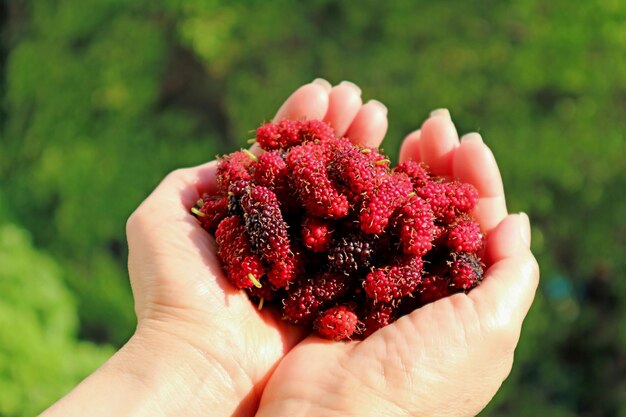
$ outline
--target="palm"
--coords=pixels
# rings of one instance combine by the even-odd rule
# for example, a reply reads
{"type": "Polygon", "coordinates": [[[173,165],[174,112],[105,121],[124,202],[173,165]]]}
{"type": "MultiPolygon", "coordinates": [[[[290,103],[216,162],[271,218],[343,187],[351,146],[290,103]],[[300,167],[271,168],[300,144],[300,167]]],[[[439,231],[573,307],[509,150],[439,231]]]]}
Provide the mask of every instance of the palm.
{"type": "MultiPolygon", "coordinates": [[[[428,306],[375,333],[365,340],[346,343],[329,342],[316,336],[310,336],[294,348],[283,360],[271,379],[264,395],[264,403],[269,403],[285,398],[297,399],[305,405],[315,398],[316,408],[323,410],[322,415],[364,415],[365,411],[374,415],[388,415],[393,408],[400,407],[411,415],[431,415],[430,411],[445,408],[447,398],[433,398],[431,393],[444,391],[454,393],[456,401],[460,400],[456,393],[467,393],[467,387],[461,386],[464,374],[471,371],[465,363],[469,356],[466,351],[468,344],[467,337],[478,338],[479,334],[475,324],[477,315],[466,297],[456,296],[428,306]],[[424,370],[430,370],[434,376],[444,366],[449,369],[445,380],[435,379],[429,383],[424,383],[424,370]],[[366,409],[359,411],[354,404],[368,404],[366,409]],[[454,359],[445,363],[441,360],[443,355],[454,359]],[[450,381],[459,381],[459,386],[451,386],[450,381]],[[427,404],[429,408],[415,408],[427,404]]],[[[483,387],[479,391],[468,393],[467,399],[481,404],[484,398],[475,398],[476,393],[491,398],[498,386],[483,387]]],[[[476,375],[480,375],[481,369],[474,369],[476,375]]]]}
{"type": "Polygon", "coordinates": [[[323,415],[445,415],[469,416],[477,414],[493,396],[510,369],[513,349],[517,341],[519,326],[532,298],[536,284],[537,272],[534,260],[524,245],[514,245],[519,231],[512,216],[504,220],[507,215],[499,172],[491,154],[482,142],[474,136],[460,144],[449,118],[445,116],[428,119],[420,131],[408,136],[403,145],[400,159],[415,158],[426,162],[435,173],[473,183],[479,191],[480,201],[474,214],[488,236],[485,257],[488,267],[484,284],[468,295],[459,294],[423,307],[360,342],[334,343],[311,336],[296,346],[283,360],[273,375],[264,394],[261,407],[269,410],[268,415],[276,414],[278,405],[286,399],[308,405],[323,415]],[[495,362],[499,361],[489,369],[482,369],[483,364],[495,362]],[[504,352],[493,352],[499,347],[504,352]]]}

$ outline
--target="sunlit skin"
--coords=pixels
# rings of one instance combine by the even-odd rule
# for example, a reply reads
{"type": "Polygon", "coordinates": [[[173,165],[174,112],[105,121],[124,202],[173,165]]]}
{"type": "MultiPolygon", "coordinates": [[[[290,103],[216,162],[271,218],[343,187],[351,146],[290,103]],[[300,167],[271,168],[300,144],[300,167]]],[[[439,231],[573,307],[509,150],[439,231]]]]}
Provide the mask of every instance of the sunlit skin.
{"type": "MultiPolygon", "coordinates": [[[[423,307],[361,341],[339,343],[318,339],[284,323],[276,312],[252,305],[245,293],[230,287],[218,263],[214,239],[199,227],[189,210],[203,193],[215,191],[215,162],[170,173],[128,219],[129,270],[138,321],[137,331],[128,344],[102,367],[43,415],[48,416],[108,415],[157,416],[275,416],[314,415],[395,416],[474,416],[489,402],[510,370],[523,319],[532,301],[538,281],[537,264],[529,249],[530,227],[526,215],[507,215],[501,178],[492,153],[476,133],[459,139],[448,112],[440,109],[404,140],[400,152],[401,160],[414,159],[426,162],[437,173],[475,184],[481,197],[474,214],[488,238],[484,257],[488,267],[484,283],[468,295],[459,294],[423,307]]],[[[350,82],[332,86],[322,79],[297,89],[279,109],[274,119],[325,119],[337,132],[360,145],[379,146],[387,130],[387,109],[377,101],[362,103],[360,89],[350,82]]],[[[261,152],[255,145],[250,151],[261,152]]]]}

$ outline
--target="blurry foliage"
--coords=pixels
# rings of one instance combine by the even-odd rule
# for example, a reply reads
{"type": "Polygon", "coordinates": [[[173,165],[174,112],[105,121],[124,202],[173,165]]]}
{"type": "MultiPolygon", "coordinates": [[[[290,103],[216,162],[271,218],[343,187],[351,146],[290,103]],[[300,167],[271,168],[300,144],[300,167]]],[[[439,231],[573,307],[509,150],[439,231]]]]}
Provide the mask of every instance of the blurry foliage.
{"type": "Polygon", "coordinates": [[[61,270],[56,262],[33,247],[27,232],[13,224],[0,223],[0,329],[0,415],[9,417],[35,415],[65,393],[105,360],[113,351],[108,347],[99,347],[89,342],[76,340],[77,316],[75,299],[63,283],[61,270]]]}
{"type": "Polygon", "coordinates": [[[513,373],[483,416],[616,416],[626,408],[626,385],[620,380],[626,369],[626,310],[626,232],[626,175],[622,161],[626,154],[623,118],[626,108],[626,3],[616,0],[564,1],[363,1],[358,3],[317,0],[307,2],[198,0],[128,1],[116,0],[15,0],[1,5],[2,40],[0,84],[0,189],[5,197],[0,234],[0,289],[0,415],[27,415],[62,392],[102,360],[104,353],[82,339],[118,346],[133,332],[134,320],[126,270],[125,219],[168,171],[180,166],[196,164],[240,146],[294,88],[320,75],[334,82],[349,79],[363,87],[364,99],[377,98],[389,106],[390,130],[384,147],[394,157],[402,136],[416,128],[432,108],[449,107],[460,132],[480,131],[498,159],[504,179],[510,211],[526,210],[533,221],[533,245],[543,270],[539,296],[526,322],[513,373]],[[5,356],[16,370],[4,372],[5,356]]]}

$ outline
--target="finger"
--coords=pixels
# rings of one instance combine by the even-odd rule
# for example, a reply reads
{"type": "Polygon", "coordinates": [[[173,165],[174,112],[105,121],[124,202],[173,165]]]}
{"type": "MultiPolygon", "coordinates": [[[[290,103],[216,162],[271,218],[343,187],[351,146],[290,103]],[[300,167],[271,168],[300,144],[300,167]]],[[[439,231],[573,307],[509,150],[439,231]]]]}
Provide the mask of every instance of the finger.
{"type": "Polygon", "coordinates": [[[492,152],[483,142],[481,137],[477,132],[463,136],[460,146],[454,153],[453,160],[453,176],[460,181],[470,183],[477,188],[479,195],[479,201],[473,213],[475,218],[481,226],[483,232],[488,233],[507,216],[507,209],[501,175],[492,152]]]}
{"type": "Polygon", "coordinates": [[[296,90],[282,105],[275,116],[273,121],[277,122],[284,119],[302,120],[309,119],[321,119],[327,114],[329,99],[329,93],[330,89],[319,79],[311,83],[303,86],[296,90]]]}
{"type": "Polygon", "coordinates": [[[371,100],[362,106],[345,134],[352,142],[358,145],[366,147],[379,147],[386,133],[388,127],[387,112],[386,106],[377,100],[371,100]]]}
{"type": "Polygon", "coordinates": [[[504,259],[514,257],[520,252],[530,248],[530,243],[531,235],[529,217],[524,213],[513,215],[508,215],[488,236],[486,244],[485,259],[488,264],[494,264],[504,259]]]}
{"type": "Polygon", "coordinates": [[[526,216],[522,214],[509,216],[500,223],[489,238],[487,245],[488,257],[495,262],[487,271],[484,279],[481,285],[467,295],[474,303],[476,310],[487,325],[497,329],[512,330],[512,336],[516,337],[522,322],[531,305],[538,285],[539,275],[539,269],[536,260],[529,250],[530,238],[530,227],[526,216]]]}
{"type": "Polygon", "coordinates": [[[336,136],[341,137],[344,135],[362,106],[361,89],[355,84],[348,81],[344,81],[330,90],[328,111],[323,119],[333,127],[336,136]]]}
{"type": "Polygon", "coordinates": [[[421,130],[420,151],[421,159],[435,175],[452,176],[452,164],[454,151],[459,145],[458,134],[447,109],[439,109],[432,112],[430,117],[423,124],[421,130]]]}
{"type": "Polygon", "coordinates": [[[204,193],[214,194],[217,193],[216,175],[217,171],[217,161],[211,161],[211,162],[194,167],[178,169],[167,175],[145,201],[141,205],[137,210],[142,210],[146,207],[155,216],[168,217],[173,214],[180,213],[189,213],[189,210],[204,193]]]}
{"type": "MultiPolygon", "coordinates": [[[[129,248],[134,248],[134,260],[138,259],[136,254],[146,252],[135,248],[147,245],[143,237],[160,233],[172,233],[179,236],[176,242],[170,242],[175,245],[186,245],[190,247],[199,245],[209,248],[212,244],[208,234],[201,228],[197,226],[197,222],[190,213],[190,209],[204,192],[216,191],[216,174],[217,162],[213,161],[196,167],[176,170],[166,176],[151,194],[141,204],[129,218],[126,226],[129,248]]],[[[190,254],[194,253],[190,250],[190,254]]]]}
{"type": "Polygon", "coordinates": [[[315,78],[311,83],[311,84],[315,84],[321,86],[329,94],[332,88],[332,84],[330,82],[323,78],[315,78]]]}
{"type": "Polygon", "coordinates": [[[416,130],[405,137],[401,145],[399,157],[399,162],[401,163],[410,160],[420,161],[420,148],[421,130],[416,130]]]}

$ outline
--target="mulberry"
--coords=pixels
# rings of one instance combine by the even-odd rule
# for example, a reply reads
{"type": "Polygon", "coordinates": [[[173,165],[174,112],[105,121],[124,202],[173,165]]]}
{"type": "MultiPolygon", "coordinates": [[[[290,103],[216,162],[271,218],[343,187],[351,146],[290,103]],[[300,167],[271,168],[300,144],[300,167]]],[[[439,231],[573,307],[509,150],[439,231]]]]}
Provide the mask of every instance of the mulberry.
{"type": "Polygon", "coordinates": [[[422,272],[423,262],[420,257],[412,256],[403,256],[397,260],[394,265],[387,266],[374,269],[366,278],[364,282],[364,289],[368,297],[375,302],[393,303],[417,290],[422,278],[422,272]]]}
{"type": "Polygon", "coordinates": [[[350,235],[336,239],[332,246],[328,251],[328,262],[332,270],[346,274],[349,274],[358,270],[363,270],[369,268],[375,251],[375,245],[373,239],[360,233],[350,235]]]}
{"type": "Polygon", "coordinates": [[[260,287],[260,279],[265,273],[264,265],[259,257],[253,253],[246,231],[245,227],[238,216],[231,216],[226,218],[218,225],[215,236],[218,247],[218,256],[227,273],[228,278],[237,288],[248,288],[254,285],[260,287]]]}
{"type": "Polygon", "coordinates": [[[284,318],[293,323],[307,322],[313,320],[321,308],[341,298],[346,295],[351,285],[351,280],[347,277],[341,274],[323,273],[317,277],[304,279],[298,282],[298,284],[288,291],[287,296],[284,301],[284,318]]]}
{"type": "Polygon", "coordinates": [[[427,304],[438,300],[454,293],[451,287],[448,279],[440,275],[428,275],[423,278],[418,288],[419,296],[422,304],[427,304]]]}
{"type": "Polygon", "coordinates": [[[313,143],[308,143],[292,149],[288,155],[286,161],[292,176],[293,186],[306,210],[314,216],[334,219],[338,219],[348,216],[349,206],[346,196],[340,193],[330,179],[326,170],[326,159],[322,148],[313,143]]]}
{"type": "Polygon", "coordinates": [[[455,289],[467,291],[476,286],[483,279],[483,267],[479,259],[475,254],[461,253],[453,253],[450,263],[450,268],[451,284],[455,289]]]}
{"type": "Polygon", "coordinates": [[[483,242],[483,236],[478,225],[475,221],[467,219],[469,220],[463,220],[455,225],[448,231],[447,238],[447,246],[451,249],[457,252],[467,252],[474,253],[481,249],[483,242]]]}
{"type": "Polygon", "coordinates": [[[412,255],[421,256],[425,255],[432,247],[432,242],[434,238],[435,232],[434,216],[428,203],[417,195],[411,197],[405,205],[401,208],[396,216],[396,222],[400,230],[400,239],[404,253],[412,255]]]}
{"type": "Polygon", "coordinates": [[[249,167],[255,162],[256,157],[247,151],[239,151],[223,157],[220,161],[218,165],[216,177],[217,181],[218,189],[223,195],[227,195],[231,183],[240,180],[250,181],[249,167]]]}
{"type": "Polygon", "coordinates": [[[407,160],[394,168],[394,172],[399,173],[403,173],[407,175],[411,180],[415,188],[419,188],[424,186],[430,182],[431,178],[429,174],[425,165],[412,160],[407,160]]]}
{"type": "Polygon", "coordinates": [[[397,318],[397,312],[391,305],[380,303],[372,303],[363,319],[364,329],[363,336],[367,337],[377,330],[386,326],[394,322],[397,318]]]}
{"type": "Polygon", "coordinates": [[[317,319],[315,323],[315,327],[320,335],[328,339],[338,341],[348,339],[354,334],[357,329],[358,323],[358,317],[352,308],[342,305],[330,308],[322,313],[317,319]]]}
{"type": "Polygon", "coordinates": [[[313,217],[305,217],[302,223],[301,236],[304,246],[311,251],[319,253],[324,252],[328,249],[332,241],[332,236],[334,231],[334,227],[331,222],[321,219],[313,217]]]}
{"type": "Polygon", "coordinates": [[[257,129],[256,134],[256,140],[263,150],[269,151],[280,149],[286,149],[301,144],[302,140],[300,133],[302,126],[302,122],[293,120],[283,120],[276,124],[272,123],[265,124],[257,129]]]}
{"type": "Polygon", "coordinates": [[[380,234],[384,232],[388,224],[391,217],[397,208],[406,203],[413,190],[410,180],[405,174],[400,174],[396,175],[389,175],[385,177],[380,181],[375,190],[364,203],[364,206],[360,213],[359,219],[362,230],[368,234],[380,234]]]}
{"type": "Polygon", "coordinates": [[[283,220],[278,201],[275,194],[266,187],[256,186],[250,190],[241,197],[241,204],[244,213],[245,227],[250,239],[253,249],[257,253],[264,259],[269,262],[277,262],[283,260],[289,256],[290,244],[286,223],[283,220]]]}
{"type": "Polygon", "coordinates": [[[228,214],[228,198],[223,196],[212,196],[207,194],[203,196],[191,210],[198,220],[203,228],[211,234],[214,235],[218,225],[228,214]]]}

